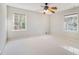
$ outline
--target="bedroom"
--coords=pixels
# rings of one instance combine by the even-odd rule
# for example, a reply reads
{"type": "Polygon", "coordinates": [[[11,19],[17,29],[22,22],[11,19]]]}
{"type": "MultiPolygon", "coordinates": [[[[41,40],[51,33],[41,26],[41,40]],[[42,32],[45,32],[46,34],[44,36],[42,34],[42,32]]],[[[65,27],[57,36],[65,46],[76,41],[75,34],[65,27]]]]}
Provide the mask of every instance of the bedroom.
{"type": "Polygon", "coordinates": [[[78,38],[79,40],[79,23],[78,25],[79,21],[78,19],[79,15],[79,4],[77,3],[48,3],[48,4],[52,6],[56,6],[57,8],[56,12],[51,14],[52,13],[46,14],[44,14],[41,12],[43,9],[44,8],[40,6],[43,5],[44,7],[44,3],[3,3],[1,4],[0,5],[0,23],[1,21],[0,30],[0,54],[3,55],[78,55],[79,53],[79,48],[78,46],[79,42],[78,38]],[[17,28],[20,26],[22,26],[22,25],[15,26],[16,24],[14,23],[16,18],[19,20],[21,16],[21,18],[25,19],[24,20],[20,22],[20,21],[16,21],[16,23],[21,23],[23,22],[23,27],[21,28],[17,28]],[[67,21],[67,22],[64,20],[72,20],[68,17],[73,18],[72,21],[67,21]],[[73,22],[75,22],[76,25],[73,25],[73,22]],[[77,18],[74,20],[75,16],[77,18]]]}

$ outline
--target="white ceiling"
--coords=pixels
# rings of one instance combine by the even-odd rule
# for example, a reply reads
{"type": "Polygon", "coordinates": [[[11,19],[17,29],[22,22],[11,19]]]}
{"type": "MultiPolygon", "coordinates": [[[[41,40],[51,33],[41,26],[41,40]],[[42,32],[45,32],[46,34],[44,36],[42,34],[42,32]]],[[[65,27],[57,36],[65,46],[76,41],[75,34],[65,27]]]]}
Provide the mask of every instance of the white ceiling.
{"type": "MultiPolygon", "coordinates": [[[[43,7],[40,7],[44,5],[44,3],[7,3],[7,5],[19,8],[25,9],[33,11],[40,12],[43,10],[43,7]]],[[[78,7],[79,5],[79,3],[49,3],[50,6],[55,6],[59,9],[56,11],[61,11],[69,9],[74,7],[78,7]]]]}

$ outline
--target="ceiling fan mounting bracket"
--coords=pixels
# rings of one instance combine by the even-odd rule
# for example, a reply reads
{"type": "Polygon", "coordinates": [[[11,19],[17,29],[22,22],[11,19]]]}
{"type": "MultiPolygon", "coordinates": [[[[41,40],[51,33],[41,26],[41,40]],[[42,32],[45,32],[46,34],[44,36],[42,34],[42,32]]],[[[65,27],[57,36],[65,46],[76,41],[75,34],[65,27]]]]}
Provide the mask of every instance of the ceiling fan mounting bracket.
{"type": "Polygon", "coordinates": [[[45,3],[45,5],[48,5],[48,3],[45,3]]]}

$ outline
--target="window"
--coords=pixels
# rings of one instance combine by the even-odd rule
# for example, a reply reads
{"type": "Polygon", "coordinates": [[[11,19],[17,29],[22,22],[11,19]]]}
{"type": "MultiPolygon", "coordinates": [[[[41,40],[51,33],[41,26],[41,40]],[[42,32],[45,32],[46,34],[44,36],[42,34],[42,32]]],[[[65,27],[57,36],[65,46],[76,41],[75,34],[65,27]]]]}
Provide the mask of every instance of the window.
{"type": "Polygon", "coordinates": [[[78,14],[75,14],[71,15],[65,16],[64,26],[65,24],[64,28],[65,26],[65,31],[68,32],[77,32],[78,30],[78,14]]]}
{"type": "Polygon", "coordinates": [[[24,14],[14,13],[13,18],[13,29],[16,31],[26,30],[26,19],[24,18],[26,18],[24,14]]]}

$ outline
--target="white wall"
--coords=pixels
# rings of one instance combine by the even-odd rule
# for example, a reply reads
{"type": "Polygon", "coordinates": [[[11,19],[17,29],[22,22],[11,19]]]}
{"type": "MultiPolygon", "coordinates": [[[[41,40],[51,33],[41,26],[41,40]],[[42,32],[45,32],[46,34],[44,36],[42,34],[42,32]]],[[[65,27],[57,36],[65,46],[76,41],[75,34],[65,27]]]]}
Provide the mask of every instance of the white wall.
{"type": "Polygon", "coordinates": [[[6,17],[7,13],[6,12],[7,9],[5,4],[0,4],[0,53],[4,47],[4,46],[6,42],[6,23],[7,17],[6,19],[7,15],[6,17]]]}
{"type": "MultiPolygon", "coordinates": [[[[74,8],[60,12],[57,13],[52,15],[50,19],[51,19],[50,23],[51,22],[50,26],[51,24],[50,28],[51,28],[50,32],[51,34],[60,36],[69,37],[77,39],[79,39],[79,32],[64,32],[64,15],[70,15],[68,14],[78,13],[78,17],[79,15],[79,7],[75,8],[74,8]]],[[[79,21],[78,20],[78,22],[79,22],[79,21]]]]}
{"type": "Polygon", "coordinates": [[[38,13],[26,10],[21,9],[8,6],[8,38],[11,39],[22,38],[31,36],[42,35],[46,33],[44,32],[49,32],[49,16],[38,13]],[[12,31],[13,29],[12,30],[13,26],[12,28],[13,17],[12,19],[13,15],[12,17],[13,13],[24,13],[27,17],[26,21],[27,19],[27,30],[25,31],[12,31]]]}

